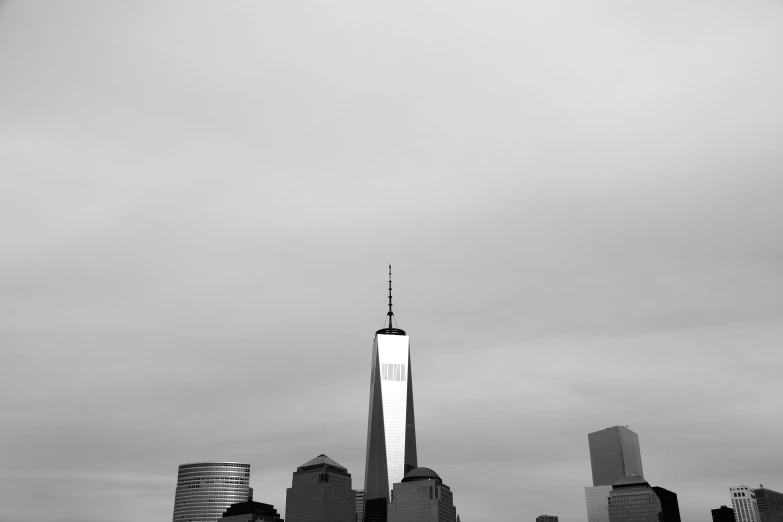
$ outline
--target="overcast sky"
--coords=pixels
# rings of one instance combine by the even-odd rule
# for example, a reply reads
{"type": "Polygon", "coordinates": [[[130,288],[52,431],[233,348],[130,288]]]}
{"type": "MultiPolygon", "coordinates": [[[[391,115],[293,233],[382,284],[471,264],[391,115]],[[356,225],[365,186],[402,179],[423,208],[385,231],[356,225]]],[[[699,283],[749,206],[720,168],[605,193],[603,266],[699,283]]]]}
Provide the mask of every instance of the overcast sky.
{"type": "Polygon", "coordinates": [[[741,484],[783,490],[783,383],[783,4],[780,0],[536,1],[127,2],[4,2],[0,10],[0,522],[154,522],[171,520],[178,464],[215,459],[249,462],[256,500],[283,508],[294,468],[323,452],[349,469],[357,489],[363,486],[372,338],[386,316],[387,262],[393,262],[396,318],[411,337],[419,464],[435,469],[452,489],[463,522],[528,522],[546,512],[565,522],[586,522],[584,487],[591,484],[587,433],[621,423],[638,432],[647,481],[678,493],[684,522],[710,522],[710,509],[730,503],[728,487],[741,484]]]}

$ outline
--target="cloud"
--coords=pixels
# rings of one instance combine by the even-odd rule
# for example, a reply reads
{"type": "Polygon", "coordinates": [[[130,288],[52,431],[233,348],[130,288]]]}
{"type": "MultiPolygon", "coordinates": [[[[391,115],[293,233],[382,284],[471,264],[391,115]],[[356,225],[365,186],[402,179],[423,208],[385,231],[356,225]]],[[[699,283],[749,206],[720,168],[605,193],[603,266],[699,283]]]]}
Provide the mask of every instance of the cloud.
{"type": "Polygon", "coordinates": [[[364,474],[369,359],[373,333],[385,318],[386,262],[393,262],[395,315],[411,336],[419,453],[452,486],[462,519],[512,520],[551,511],[566,520],[584,520],[584,490],[590,479],[586,433],[625,423],[640,434],[645,470],[651,481],[678,492],[684,518],[696,520],[725,501],[728,485],[774,482],[775,448],[782,427],[775,416],[782,329],[781,152],[780,5],[767,2],[661,2],[635,6],[606,0],[589,3],[422,2],[381,6],[357,2],[300,6],[247,3],[226,9],[194,2],[185,13],[174,4],[53,6],[41,13],[20,2],[2,5],[0,61],[4,74],[0,142],[4,176],[0,198],[0,408],[5,414],[0,498],[5,522],[28,520],[30,505],[52,521],[153,521],[170,516],[177,465],[216,457],[249,462],[258,499],[284,509],[284,491],[296,466],[323,452],[347,466],[359,488],[364,474]]]}

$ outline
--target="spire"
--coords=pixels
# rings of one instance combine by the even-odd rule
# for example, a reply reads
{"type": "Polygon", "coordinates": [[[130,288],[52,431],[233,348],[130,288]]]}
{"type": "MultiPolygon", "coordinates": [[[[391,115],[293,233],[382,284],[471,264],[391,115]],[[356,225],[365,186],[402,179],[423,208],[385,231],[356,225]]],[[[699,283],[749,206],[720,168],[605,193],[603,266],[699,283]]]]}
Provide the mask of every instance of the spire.
{"type": "Polygon", "coordinates": [[[389,310],[387,314],[389,319],[389,323],[388,328],[393,328],[392,320],[394,315],[392,309],[392,280],[391,265],[389,262],[389,302],[388,304],[389,310]]]}
{"type": "Polygon", "coordinates": [[[392,308],[392,288],[391,265],[389,262],[389,281],[388,310],[387,314],[388,320],[388,326],[384,323],[384,328],[376,332],[376,334],[394,335],[406,335],[404,331],[394,326],[394,314],[392,308]]]}

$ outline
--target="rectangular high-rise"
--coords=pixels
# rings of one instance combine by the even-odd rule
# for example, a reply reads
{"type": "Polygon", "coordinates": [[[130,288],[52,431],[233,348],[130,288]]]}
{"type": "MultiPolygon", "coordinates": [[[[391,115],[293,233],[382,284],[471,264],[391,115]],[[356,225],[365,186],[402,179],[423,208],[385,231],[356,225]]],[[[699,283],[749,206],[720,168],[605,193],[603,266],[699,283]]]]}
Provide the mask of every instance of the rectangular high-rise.
{"type": "Polygon", "coordinates": [[[755,494],[752,488],[743,485],[741,486],[730,487],[730,492],[732,500],[732,507],[734,510],[736,522],[760,522],[760,516],[755,494]]]}
{"type": "Polygon", "coordinates": [[[603,486],[585,487],[585,491],[587,514],[587,518],[588,522],[609,522],[609,500],[612,489],[611,485],[603,486]]]}
{"type": "Polygon", "coordinates": [[[364,492],[365,496],[364,519],[368,522],[386,522],[392,484],[401,482],[407,472],[417,467],[417,457],[409,338],[403,330],[393,327],[393,317],[391,299],[391,270],[390,266],[388,327],[377,331],[373,344],[370,381],[370,391],[364,492]]]}
{"type": "Polygon", "coordinates": [[[783,522],[783,493],[768,489],[762,486],[755,488],[754,491],[760,517],[760,522],[783,522]]]}
{"type": "Polygon", "coordinates": [[[364,518],[363,514],[364,510],[364,490],[356,490],[356,522],[363,522],[364,518]]]}
{"type": "Polygon", "coordinates": [[[681,522],[677,494],[664,488],[657,486],[652,488],[660,500],[664,522],[681,522]]]}
{"type": "Polygon", "coordinates": [[[638,435],[627,427],[621,426],[616,426],[588,434],[588,438],[593,482],[593,486],[606,486],[611,485],[621,477],[633,475],[643,477],[642,463],[638,435]]]}

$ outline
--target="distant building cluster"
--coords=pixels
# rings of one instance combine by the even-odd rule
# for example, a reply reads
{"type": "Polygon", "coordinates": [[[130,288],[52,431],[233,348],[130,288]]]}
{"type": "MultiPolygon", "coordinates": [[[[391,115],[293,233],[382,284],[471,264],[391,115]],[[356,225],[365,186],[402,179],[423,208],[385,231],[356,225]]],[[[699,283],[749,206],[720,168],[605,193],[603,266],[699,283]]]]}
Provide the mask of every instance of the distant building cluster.
{"type": "MultiPolygon", "coordinates": [[[[293,474],[291,486],[286,492],[285,520],[291,522],[459,522],[451,490],[433,469],[418,466],[409,337],[395,325],[392,309],[391,267],[389,267],[389,298],[388,325],[376,332],[372,352],[366,460],[364,490],[352,490],[352,479],[347,469],[323,453],[298,467],[293,474]]],[[[250,465],[230,462],[215,462],[180,465],[174,508],[173,522],[246,522],[265,521],[284,522],[272,505],[253,501],[253,493],[249,485],[250,465]]]]}
{"type": "MultiPolygon", "coordinates": [[[[372,354],[364,489],[354,490],[349,471],[323,453],[299,466],[293,474],[291,487],[286,490],[285,521],[290,522],[461,522],[454,505],[452,491],[434,470],[418,466],[409,337],[395,325],[392,304],[390,266],[388,326],[376,331],[372,354]]],[[[677,494],[660,486],[650,486],[644,476],[638,435],[626,426],[615,426],[587,434],[593,484],[584,489],[588,522],[681,522],[677,494]]],[[[253,490],[249,485],[250,464],[217,461],[184,464],[179,467],[172,522],[285,522],[272,505],[254,501],[253,490]]],[[[713,522],[783,522],[783,494],[760,486],[755,489],[743,485],[729,488],[731,503],[711,511],[713,522]]],[[[560,522],[557,516],[541,514],[535,522],[560,522]]]]}
{"type": "MultiPolygon", "coordinates": [[[[588,522],[625,522],[631,520],[635,522],[681,522],[677,494],[660,486],[651,487],[644,478],[638,434],[624,426],[616,426],[588,434],[588,440],[593,480],[593,486],[585,488],[585,493],[588,522]]],[[[713,522],[783,522],[783,494],[762,487],[755,489],[745,486],[729,487],[732,508],[725,505],[711,511],[713,522]]]]}

